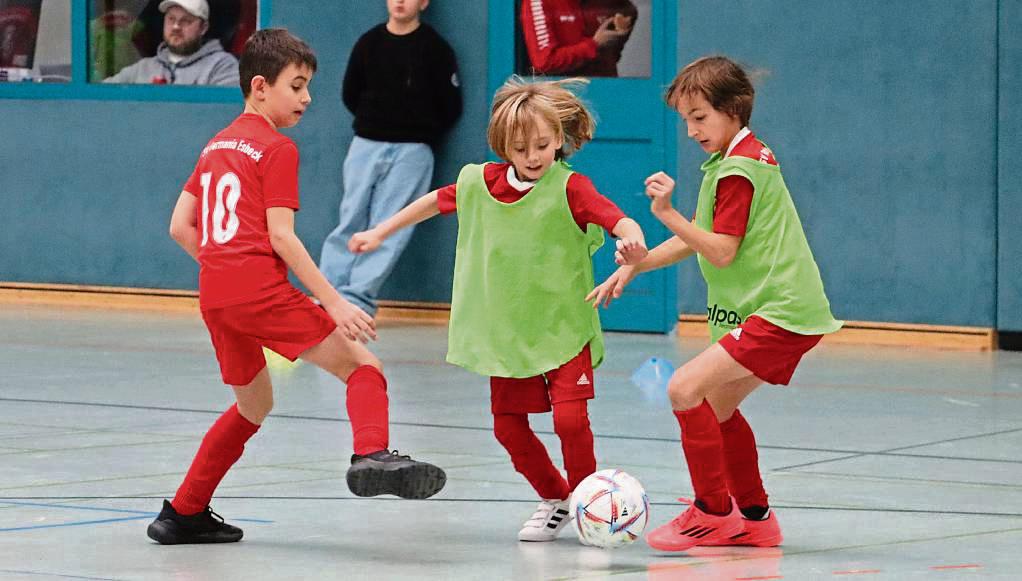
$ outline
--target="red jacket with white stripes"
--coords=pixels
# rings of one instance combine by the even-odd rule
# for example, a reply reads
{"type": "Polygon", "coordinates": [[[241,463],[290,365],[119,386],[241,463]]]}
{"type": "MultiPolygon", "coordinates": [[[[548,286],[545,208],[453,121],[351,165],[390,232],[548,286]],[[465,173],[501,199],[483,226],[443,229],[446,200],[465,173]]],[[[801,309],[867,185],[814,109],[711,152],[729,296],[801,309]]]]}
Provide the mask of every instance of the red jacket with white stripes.
{"type": "Polygon", "coordinates": [[[574,74],[586,76],[618,76],[617,63],[620,59],[623,46],[630,34],[599,49],[592,38],[602,21],[619,13],[631,18],[633,29],[638,10],[630,0],[521,0],[521,19],[526,48],[535,72],[549,74],[574,74]]]}

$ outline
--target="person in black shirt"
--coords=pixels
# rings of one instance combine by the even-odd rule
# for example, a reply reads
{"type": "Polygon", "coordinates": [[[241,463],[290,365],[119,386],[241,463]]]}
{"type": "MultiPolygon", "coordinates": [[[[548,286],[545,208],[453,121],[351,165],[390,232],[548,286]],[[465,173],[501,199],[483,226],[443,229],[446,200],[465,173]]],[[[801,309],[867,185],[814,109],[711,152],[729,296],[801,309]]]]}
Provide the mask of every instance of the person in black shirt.
{"type": "Polygon", "coordinates": [[[448,43],[419,17],[430,0],[387,0],[388,21],[365,32],[353,48],[343,82],[342,97],[346,106],[354,115],[354,137],[344,163],[343,176],[344,193],[341,201],[339,225],[326,237],[321,254],[320,269],[333,286],[349,301],[375,317],[377,294],[411,237],[411,227],[390,238],[376,253],[355,256],[347,250],[348,239],[355,233],[366,230],[388,218],[409,203],[415,195],[427,192],[431,181],[434,162],[432,148],[461,115],[462,103],[455,55],[448,43]]]}

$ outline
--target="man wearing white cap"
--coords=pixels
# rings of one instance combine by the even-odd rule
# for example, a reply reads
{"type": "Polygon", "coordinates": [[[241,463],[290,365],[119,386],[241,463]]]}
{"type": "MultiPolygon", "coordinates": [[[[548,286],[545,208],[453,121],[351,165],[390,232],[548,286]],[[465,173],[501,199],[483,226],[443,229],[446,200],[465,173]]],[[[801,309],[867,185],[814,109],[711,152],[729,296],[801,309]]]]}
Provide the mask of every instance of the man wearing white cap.
{"type": "Polygon", "coordinates": [[[109,83],[147,83],[158,84],[239,86],[238,61],[225,50],[218,39],[203,40],[209,28],[209,8],[207,0],[163,0],[159,5],[159,10],[164,14],[163,41],[159,46],[155,56],[142,59],[103,81],[109,83]]]}

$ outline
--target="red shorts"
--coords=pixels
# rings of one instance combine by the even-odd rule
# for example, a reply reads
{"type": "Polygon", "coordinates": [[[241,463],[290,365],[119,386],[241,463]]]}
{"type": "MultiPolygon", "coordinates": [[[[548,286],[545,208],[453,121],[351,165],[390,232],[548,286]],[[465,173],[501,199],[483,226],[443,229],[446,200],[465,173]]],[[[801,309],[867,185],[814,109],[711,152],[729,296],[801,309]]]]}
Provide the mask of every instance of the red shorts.
{"type": "Polygon", "coordinates": [[[292,286],[288,291],[260,301],[202,311],[202,315],[210,334],[224,383],[235,386],[248,385],[266,364],[262,348],[266,347],[293,361],[302,353],[323,341],[336,327],[334,321],[305,295],[292,286]]]}
{"type": "Polygon", "coordinates": [[[525,378],[490,377],[492,414],[515,414],[542,413],[551,411],[552,405],[564,401],[594,398],[594,379],[590,348],[588,343],[579,354],[558,368],[536,376],[525,378]]]}
{"type": "Polygon", "coordinates": [[[811,349],[822,339],[823,335],[802,335],[781,328],[760,317],[753,315],[735,329],[722,337],[718,342],[737,362],[767,383],[787,385],[803,355],[811,349]]]}

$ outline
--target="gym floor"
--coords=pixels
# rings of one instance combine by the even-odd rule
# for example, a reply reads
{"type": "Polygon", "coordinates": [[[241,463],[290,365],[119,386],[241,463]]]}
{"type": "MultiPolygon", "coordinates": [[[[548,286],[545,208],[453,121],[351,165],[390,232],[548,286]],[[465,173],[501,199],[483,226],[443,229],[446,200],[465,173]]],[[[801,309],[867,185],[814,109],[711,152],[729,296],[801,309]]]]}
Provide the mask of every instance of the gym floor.
{"type": "MultiPolygon", "coordinates": [[[[428,501],[353,497],[343,481],[352,448],[341,383],[307,364],[274,368],[276,409],[218,489],[212,508],[246,531],[243,541],[229,545],[164,547],[149,541],[144,532],[165,498],[173,495],[206,429],[232,402],[231,391],[221,385],[207,333],[197,314],[8,306],[0,308],[0,579],[374,579],[710,579],[719,580],[861,578],[876,579],[1018,578],[1022,543],[1022,354],[822,344],[806,357],[789,388],[761,387],[742,408],[758,436],[763,477],[786,538],[777,549],[707,548],[676,554],[659,554],[640,541],[612,552],[581,546],[569,528],[554,543],[518,543],[515,534],[539,501],[490,433],[487,380],[445,363],[446,326],[386,324],[372,348],[383,360],[391,388],[391,447],[444,467],[449,479],[444,491],[428,501]]],[[[685,508],[674,499],[692,494],[675,421],[664,396],[645,394],[628,380],[633,370],[652,355],[680,364],[703,349],[706,341],[665,336],[607,333],[607,361],[596,372],[597,397],[590,406],[600,468],[622,468],[643,482],[652,501],[650,528],[665,523],[685,508]]],[[[559,447],[548,416],[532,416],[532,424],[559,462],[559,447]]]]}

